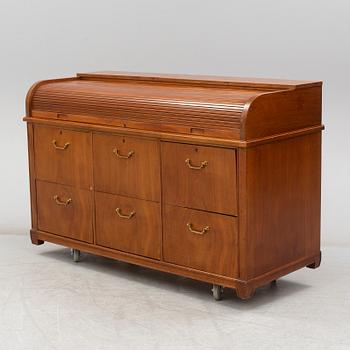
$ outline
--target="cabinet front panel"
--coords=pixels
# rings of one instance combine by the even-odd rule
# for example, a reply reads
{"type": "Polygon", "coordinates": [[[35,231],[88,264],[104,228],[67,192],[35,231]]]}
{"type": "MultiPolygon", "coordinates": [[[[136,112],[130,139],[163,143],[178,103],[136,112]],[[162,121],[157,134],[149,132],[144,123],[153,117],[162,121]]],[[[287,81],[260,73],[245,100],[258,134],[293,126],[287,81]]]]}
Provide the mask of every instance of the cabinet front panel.
{"type": "Polygon", "coordinates": [[[70,186],[66,186],[39,181],[37,181],[37,196],[38,218],[38,229],[44,231],[91,243],[93,242],[92,219],[92,195],[91,191],[79,189],[70,186]]]}
{"type": "Polygon", "coordinates": [[[237,215],[236,192],[236,155],[235,150],[213,147],[190,145],[166,142],[162,142],[161,148],[162,154],[162,166],[163,198],[165,203],[188,207],[232,215],[237,215]]]}
{"type": "Polygon", "coordinates": [[[34,137],[35,167],[37,179],[42,180],[69,185],[73,185],[82,188],[88,189],[92,184],[92,166],[91,143],[91,133],[74,131],[59,128],[35,125],[34,132],[34,137]]]}
{"type": "Polygon", "coordinates": [[[230,277],[237,277],[237,219],[230,216],[210,213],[167,205],[165,205],[163,212],[164,215],[163,220],[164,225],[163,234],[163,252],[164,260],[175,264],[189,267],[200,270],[230,277]]]}
{"type": "Polygon", "coordinates": [[[160,220],[160,205],[154,202],[97,192],[95,193],[96,207],[96,243],[99,245],[127,252],[158,259],[160,258],[161,222],[160,220]]]}
{"type": "Polygon", "coordinates": [[[105,192],[156,201],[160,201],[160,164],[159,145],[157,141],[127,137],[102,134],[94,134],[93,141],[95,187],[97,191],[105,192]]]}

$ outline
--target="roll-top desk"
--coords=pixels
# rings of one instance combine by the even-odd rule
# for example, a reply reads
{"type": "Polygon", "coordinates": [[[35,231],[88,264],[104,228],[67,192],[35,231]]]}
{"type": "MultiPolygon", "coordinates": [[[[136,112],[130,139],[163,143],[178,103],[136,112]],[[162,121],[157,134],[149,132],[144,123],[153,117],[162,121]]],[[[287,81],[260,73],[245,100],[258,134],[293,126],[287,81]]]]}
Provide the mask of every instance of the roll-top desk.
{"type": "Polygon", "coordinates": [[[321,119],[322,82],[229,78],[217,77],[139,74],[113,72],[79,73],[76,77],[37,82],[28,92],[26,103],[30,175],[32,228],[30,232],[32,243],[38,245],[47,241],[72,248],[77,262],[81,251],[95,254],[211,283],[215,299],[220,299],[223,287],[233,288],[241,299],[249,299],[256,288],[305,266],[314,268],[320,265],[320,181],[322,124],[321,119]]]}

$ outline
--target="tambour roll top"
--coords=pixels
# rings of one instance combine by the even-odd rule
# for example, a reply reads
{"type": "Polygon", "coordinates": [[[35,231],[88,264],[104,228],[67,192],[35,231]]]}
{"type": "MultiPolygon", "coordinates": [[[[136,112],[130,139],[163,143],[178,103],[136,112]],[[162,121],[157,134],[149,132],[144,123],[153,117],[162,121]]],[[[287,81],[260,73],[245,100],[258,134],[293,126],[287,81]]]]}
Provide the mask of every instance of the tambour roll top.
{"type": "Polygon", "coordinates": [[[321,125],[321,82],[253,79],[235,78],[140,74],[111,72],[81,73],[72,78],[42,81],[33,86],[27,95],[27,117],[54,119],[113,126],[118,127],[168,133],[195,135],[231,140],[247,141],[278,134],[321,125]]]}

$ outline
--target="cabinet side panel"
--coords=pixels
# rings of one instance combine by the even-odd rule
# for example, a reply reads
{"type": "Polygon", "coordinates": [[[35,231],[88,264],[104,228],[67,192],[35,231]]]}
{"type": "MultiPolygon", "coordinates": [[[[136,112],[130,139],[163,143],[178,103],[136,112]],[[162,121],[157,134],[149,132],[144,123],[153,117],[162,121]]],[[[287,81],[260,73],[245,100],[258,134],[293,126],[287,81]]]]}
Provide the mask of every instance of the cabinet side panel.
{"type": "Polygon", "coordinates": [[[322,87],[317,85],[316,87],[308,87],[294,90],[282,91],[259,95],[250,105],[242,134],[243,138],[250,140],[277,134],[314,126],[321,125],[322,87]]]}
{"type": "Polygon", "coordinates": [[[247,150],[246,168],[247,176],[247,223],[245,239],[248,243],[246,247],[247,278],[253,278],[302,258],[317,255],[320,250],[320,220],[321,154],[321,132],[254,147],[247,150]]]}

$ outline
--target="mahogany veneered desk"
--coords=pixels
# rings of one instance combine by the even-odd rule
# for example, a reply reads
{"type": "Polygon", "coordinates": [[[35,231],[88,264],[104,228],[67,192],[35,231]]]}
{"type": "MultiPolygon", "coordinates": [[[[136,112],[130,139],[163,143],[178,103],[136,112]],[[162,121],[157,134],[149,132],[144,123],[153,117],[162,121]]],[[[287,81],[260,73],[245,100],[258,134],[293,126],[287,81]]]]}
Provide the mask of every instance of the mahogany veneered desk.
{"type": "Polygon", "coordinates": [[[26,118],[28,133],[32,218],[31,241],[38,246],[46,241],[73,248],[74,260],[79,261],[80,250],[211,283],[215,299],[220,299],[223,287],[233,288],[241,299],[249,299],[256,288],[303,267],[318,267],[320,263],[320,190],[321,160],[321,104],[322,82],[231,78],[198,76],[157,75],[113,72],[81,73],[75,77],[37,82],[28,92],[26,103],[26,118]]]}

